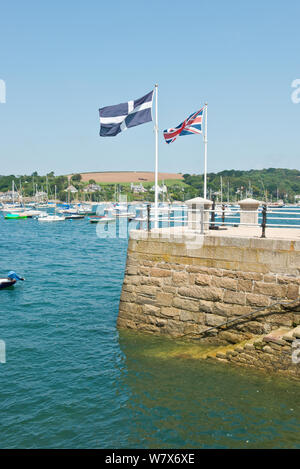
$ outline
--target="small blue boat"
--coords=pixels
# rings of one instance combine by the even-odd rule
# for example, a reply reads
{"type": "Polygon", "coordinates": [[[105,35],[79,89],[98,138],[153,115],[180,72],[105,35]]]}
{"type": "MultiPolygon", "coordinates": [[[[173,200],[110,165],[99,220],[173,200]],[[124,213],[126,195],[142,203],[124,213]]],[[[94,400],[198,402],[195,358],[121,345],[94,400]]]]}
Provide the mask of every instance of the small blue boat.
{"type": "Polygon", "coordinates": [[[2,289],[13,286],[18,280],[22,281],[26,280],[15,273],[17,272],[11,271],[7,274],[7,277],[5,278],[0,278],[0,289],[2,289]]]}

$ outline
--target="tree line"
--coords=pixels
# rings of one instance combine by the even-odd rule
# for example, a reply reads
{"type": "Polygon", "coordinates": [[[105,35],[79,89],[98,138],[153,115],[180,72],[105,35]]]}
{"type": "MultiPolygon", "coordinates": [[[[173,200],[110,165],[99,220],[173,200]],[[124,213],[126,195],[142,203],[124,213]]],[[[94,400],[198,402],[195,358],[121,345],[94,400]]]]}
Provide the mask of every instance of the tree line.
{"type": "MultiPolygon", "coordinates": [[[[267,168],[269,169],[242,171],[238,170],[226,170],[216,173],[207,173],[207,196],[212,197],[214,193],[220,199],[221,185],[223,202],[227,200],[231,202],[237,201],[247,197],[252,197],[261,200],[274,200],[281,199],[285,202],[295,202],[295,195],[300,195],[300,171],[282,168],[267,168]]],[[[54,189],[56,185],[57,197],[61,200],[67,200],[68,195],[65,191],[68,186],[68,177],[61,175],[56,177],[53,171],[45,175],[39,175],[36,171],[30,175],[14,175],[0,176],[0,192],[10,191],[14,182],[15,189],[25,197],[33,197],[37,191],[43,191],[48,193],[49,199],[54,198],[54,189]]],[[[77,194],[71,195],[72,199],[77,198],[81,199],[85,197],[92,201],[115,200],[116,196],[121,193],[127,196],[127,200],[154,200],[154,191],[149,191],[144,194],[133,194],[128,184],[98,184],[99,191],[86,194],[84,190],[88,184],[95,184],[94,180],[83,182],[80,174],[74,174],[69,182],[78,190],[77,194]]],[[[178,200],[182,201],[199,196],[203,196],[203,174],[183,174],[183,180],[170,184],[166,183],[169,191],[164,200],[178,200]]]]}

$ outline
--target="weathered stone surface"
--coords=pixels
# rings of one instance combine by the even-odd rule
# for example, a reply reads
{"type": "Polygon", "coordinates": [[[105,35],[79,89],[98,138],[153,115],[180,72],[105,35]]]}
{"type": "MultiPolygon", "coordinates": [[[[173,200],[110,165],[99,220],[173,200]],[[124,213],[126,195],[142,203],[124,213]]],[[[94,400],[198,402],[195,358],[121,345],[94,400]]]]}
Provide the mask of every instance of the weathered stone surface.
{"type": "Polygon", "coordinates": [[[263,351],[266,353],[270,353],[271,354],[273,353],[273,349],[268,345],[267,345],[263,347],[263,351]]]}
{"type": "Polygon", "coordinates": [[[264,342],[271,342],[283,345],[285,345],[285,341],[281,338],[285,335],[290,331],[290,329],[285,327],[284,327],[274,330],[265,336],[263,339],[264,342]]]}
{"type": "Polygon", "coordinates": [[[292,332],[293,333],[293,337],[298,338],[300,338],[300,326],[298,326],[294,328],[292,332]]]}
{"type": "Polygon", "coordinates": [[[228,342],[233,344],[238,343],[241,341],[241,335],[237,333],[231,332],[233,331],[221,331],[219,334],[220,338],[225,340],[228,342]]]}
{"type": "Polygon", "coordinates": [[[287,298],[292,299],[297,299],[299,296],[299,286],[297,285],[293,285],[291,284],[287,286],[287,298]]]}
{"type": "Polygon", "coordinates": [[[224,317],[215,315],[213,314],[206,313],[205,316],[205,323],[209,326],[218,326],[224,323],[224,317]]]}
{"type": "Polygon", "coordinates": [[[244,349],[248,351],[254,351],[255,349],[254,345],[252,344],[245,344],[244,349]]]}
{"type": "Polygon", "coordinates": [[[160,307],[155,306],[150,304],[146,304],[142,306],[145,313],[146,314],[148,314],[158,316],[160,313],[160,307]]]}
{"type": "Polygon", "coordinates": [[[265,315],[265,319],[261,319],[264,321],[271,324],[273,329],[282,326],[288,327],[292,327],[293,325],[293,315],[292,313],[274,314],[272,312],[269,314],[265,315]]]}
{"type": "Polygon", "coordinates": [[[161,288],[162,291],[166,293],[172,293],[174,297],[177,293],[177,287],[172,286],[167,284],[163,284],[161,288]]]}
{"type": "Polygon", "coordinates": [[[186,267],[186,271],[192,273],[199,273],[199,272],[203,273],[207,273],[209,272],[209,268],[196,265],[189,265],[186,267]]]}
{"type": "Polygon", "coordinates": [[[241,325],[241,329],[249,332],[252,334],[259,335],[264,333],[264,326],[262,323],[255,321],[248,321],[250,322],[245,322],[245,323],[242,327],[241,325]]]}
{"type": "Polygon", "coordinates": [[[171,306],[173,301],[173,295],[170,293],[168,293],[158,292],[156,297],[157,303],[158,304],[162,306],[171,306]]]}
{"type": "Polygon", "coordinates": [[[210,302],[211,306],[210,311],[207,311],[214,314],[226,317],[228,316],[228,311],[230,315],[231,313],[231,305],[229,306],[222,302],[210,302]],[[227,305],[227,309],[226,307],[227,305]]]}
{"type": "Polygon", "coordinates": [[[166,269],[153,268],[152,270],[151,268],[149,275],[153,277],[167,277],[171,276],[171,271],[166,269]]]}
{"type": "Polygon", "coordinates": [[[184,335],[185,323],[181,321],[178,320],[179,316],[178,314],[178,316],[168,320],[166,325],[164,328],[164,333],[166,333],[172,337],[179,337],[183,335],[184,335]]]}
{"type": "Polygon", "coordinates": [[[259,307],[266,306],[270,305],[270,301],[269,297],[263,295],[248,293],[250,294],[246,294],[246,304],[247,304],[259,307]]]}
{"type": "Polygon", "coordinates": [[[156,318],[156,323],[157,327],[161,328],[166,326],[167,324],[167,320],[162,318],[156,318]]]}
{"type": "Polygon", "coordinates": [[[222,288],[229,290],[236,291],[237,289],[238,282],[237,279],[230,278],[224,277],[214,277],[212,283],[213,285],[217,287],[222,288]]]}
{"type": "Polygon", "coordinates": [[[131,302],[135,300],[136,296],[136,294],[131,292],[127,292],[123,289],[121,294],[120,301],[127,302],[131,302]]]}
{"type": "Polygon", "coordinates": [[[235,292],[226,290],[224,294],[224,299],[222,300],[226,303],[236,304],[241,305],[245,305],[246,300],[246,296],[244,292],[235,292]]]}
{"type": "Polygon", "coordinates": [[[172,284],[174,285],[178,285],[180,286],[189,284],[189,274],[186,272],[173,272],[172,279],[172,284]]]}
{"type": "Polygon", "coordinates": [[[137,303],[123,302],[121,299],[119,307],[120,311],[122,311],[130,313],[142,314],[143,310],[143,309],[142,305],[136,304],[137,303]]]}
{"type": "Polygon", "coordinates": [[[238,272],[233,270],[228,269],[224,269],[223,272],[223,276],[226,277],[232,278],[234,279],[238,278],[238,272]]]}
{"type": "Polygon", "coordinates": [[[179,318],[181,311],[182,310],[172,307],[162,307],[161,310],[161,314],[163,317],[178,318],[179,318]]]}
{"type": "Polygon", "coordinates": [[[141,276],[140,280],[140,284],[143,285],[149,285],[161,287],[162,285],[162,279],[158,278],[149,277],[141,276]]]}
{"type": "Polygon", "coordinates": [[[208,287],[192,286],[187,288],[185,287],[179,288],[178,291],[179,295],[186,297],[193,298],[197,298],[207,300],[216,301],[221,300],[223,295],[223,291],[220,289],[213,287],[208,287]]]}
{"type": "Polygon", "coordinates": [[[158,290],[156,286],[146,285],[142,285],[138,287],[137,287],[136,291],[141,294],[149,296],[155,296],[158,290]]]}
{"type": "Polygon", "coordinates": [[[296,277],[285,275],[277,275],[276,278],[278,283],[281,284],[298,284],[299,286],[299,279],[296,277]]]}
{"type": "Polygon", "coordinates": [[[258,281],[263,279],[263,275],[262,273],[254,272],[240,271],[238,272],[238,276],[240,279],[249,280],[254,280],[258,281]]]}
{"type": "Polygon", "coordinates": [[[270,297],[280,298],[284,298],[285,297],[287,292],[287,288],[283,285],[274,284],[261,282],[255,282],[253,291],[255,294],[259,294],[266,295],[270,297]]]}
{"type": "Polygon", "coordinates": [[[181,311],[179,316],[179,320],[184,321],[194,321],[194,317],[192,313],[187,311],[181,311]]]}
{"type": "Polygon", "coordinates": [[[253,288],[253,281],[251,280],[239,279],[238,282],[237,290],[239,291],[246,292],[252,292],[253,288]]]}
{"type": "Polygon", "coordinates": [[[277,275],[273,274],[265,274],[263,277],[263,281],[266,283],[277,283],[277,275]]]}
{"type": "Polygon", "coordinates": [[[170,270],[174,269],[176,266],[169,263],[164,262],[160,262],[156,264],[156,267],[163,269],[170,270]]]}
{"type": "Polygon", "coordinates": [[[215,303],[211,301],[201,300],[198,301],[199,306],[199,310],[200,312],[204,312],[211,313],[213,309],[215,303]]]}
{"type": "Polygon", "coordinates": [[[182,309],[188,311],[195,312],[199,311],[199,302],[197,301],[187,299],[179,297],[173,297],[172,295],[173,302],[174,303],[172,303],[174,307],[182,309]]]}
{"type": "Polygon", "coordinates": [[[136,323],[130,320],[124,319],[120,317],[119,316],[117,323],[118,327],[126,329],[137,329],[137,327],[136,323]]]}
{"type": "Polygon", "coordinates": [[[143,260],[139,263],[142,265],[146,267],[153,267],[154,263],[151,261],[147,260],[143,260]]]}
{"type": "Polygon", "coordinates": [[[158,330],[157,326],[153,324],[139,323],[140,324],[137,324],[136,328],[141,331],[150,333],[154,333],[154,334],[158,332],[158,330]]]}
{"type": "Polygon", "coordinates": [[[269,342],[270,347],[274,350],[281,351],[282,349],[283,344],[284,346],[284,341],[280,340],[280,344],[278,344],[273,342],[269,342]]]}
{"type": "Polygon", "coordinates": [[[133,266],[131,265],[127,267],[126,270],[126,275],[137,275],[138,271],[138,270],[137,266],[133,266]]]}
{"type": "Polygon", "coordinates": [[[141,280],[141,279],[140,275],[132,275],[127,277],[128,283],[130,283],[132,285],[139,285],[141,280]]]}
{"type": "Polygon", "coordinates": [[[123,291],[126,292],[130,292],[128,293],[134,292],[134,287],[133,285],[123,284],[123,291]]]}
{"type": "Polygon", "coordinates": [[[211,277],[209,275],[205,274],[197,274],[195,278],[195,284],[198,285],[203,286],[207,286],[211,284],[211,277]]]}
{"type": "Polygon", "coordinates": [[[139,274],[147,277],[149,276],[150,269],[149,267],[141,266],[139,270],[139,274]]]}

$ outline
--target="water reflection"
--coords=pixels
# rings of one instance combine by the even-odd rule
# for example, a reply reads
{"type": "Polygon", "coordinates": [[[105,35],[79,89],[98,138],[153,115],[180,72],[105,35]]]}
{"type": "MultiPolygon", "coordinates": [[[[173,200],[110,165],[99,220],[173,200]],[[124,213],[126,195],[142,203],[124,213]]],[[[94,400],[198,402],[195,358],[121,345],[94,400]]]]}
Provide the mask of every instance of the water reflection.
{"type": "Polygon", "coordinates": [[[120,346],[124,356],[122,379],[122,386],[127,387],[128,397],[126,405],[132,416],[131,421],[132,429],[128,443],[129,447],[164,448],[274,448],[280,447],[291,448],[300,448],[299,424],[300,384],[288,380],[222,364],[216,364],[197,359],[197,352],[193,349],[200,346],[180,343],[134,332],[121,331],[119,338],[120,346]]]}

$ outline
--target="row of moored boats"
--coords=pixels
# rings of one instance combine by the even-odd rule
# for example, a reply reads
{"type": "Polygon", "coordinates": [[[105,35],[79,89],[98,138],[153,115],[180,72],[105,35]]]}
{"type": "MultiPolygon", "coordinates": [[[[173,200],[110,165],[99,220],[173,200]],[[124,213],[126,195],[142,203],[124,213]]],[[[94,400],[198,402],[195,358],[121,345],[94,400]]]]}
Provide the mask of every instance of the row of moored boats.
{"type": "Polygon", "coordinates": [[[98,214],[98,204],[64,204],[58,205],[54,203],[49,203],[44,205],[41,211],[42,206],[37,207],[32,204],[31,205],[13,204],[3,204],[0,206],[0,210],[6,220],[16,220],[21,219],[34,218],[41,222],[55,222],[69,220],[79,220],[87,217],[91,223],[95,223],[104,222],[102,223],[114,222],[118,218],[126,218],[130,220],[136,217],[135,213],[132,211],[128,211],[128,207],[127,204],[107,204],[99,206],[101,214],[98,214]]]}

